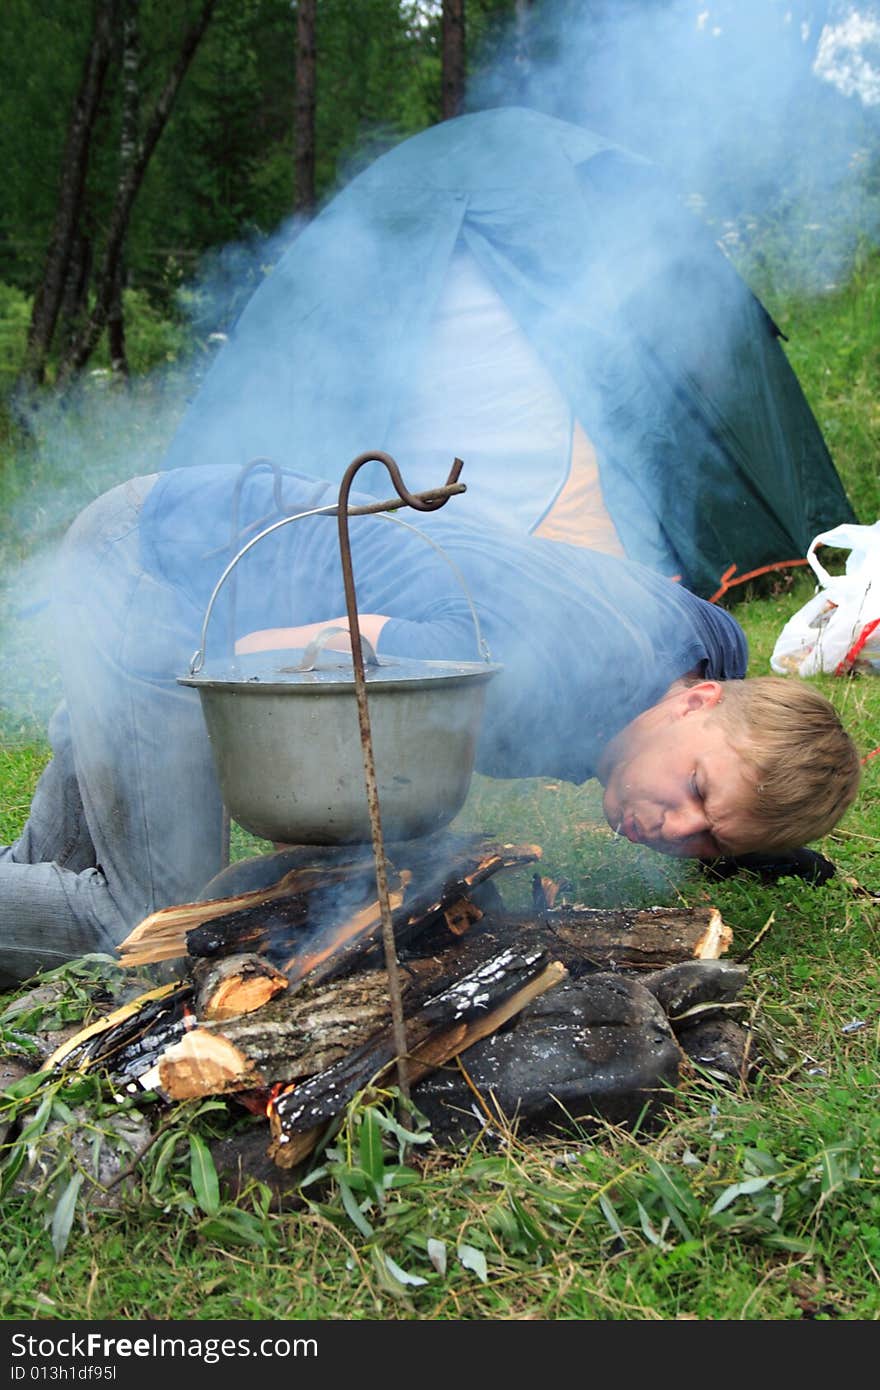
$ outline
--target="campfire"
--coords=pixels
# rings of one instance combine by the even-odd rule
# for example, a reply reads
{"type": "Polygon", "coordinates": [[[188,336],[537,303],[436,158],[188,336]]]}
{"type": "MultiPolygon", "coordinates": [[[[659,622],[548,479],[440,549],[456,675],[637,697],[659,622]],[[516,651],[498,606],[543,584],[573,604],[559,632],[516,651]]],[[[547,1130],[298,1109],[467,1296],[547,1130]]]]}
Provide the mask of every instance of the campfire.
{"type": "MultiPolygon", "coordinates": [[[[277,775],[277,764],[310,743],[300,719],[304,698],[274,674],[231,680],[200,675],[211,604],[187,684],[199,684],[228,810],[247,828],[267,839],[293,841],[301,827],[314,842],[231,867],[218,881],[232,893],[161,909],[136,926],[119,948],[123,967],[172,966],[174,977],[74,1036],[50,1057],[50,1066],[109,1072],[117,1085],[172,1101],[224,1095],[267,1120],[267,1157],[282,1170],[302,1163],[354,1096],[397,1080],[403,1099],[417,1102],[438,1137],[465,1134],[493,1119],[534,1130],[589,1124],[597,1115],[618,1122],[641,1118],[668,1097],[688,1056],[727,1074],[742,1075],[749,1067],[748,1035],[730,1017],[748,971],[722,961],[733,935],[714,908],[603,911],[573,903],[540,870],[542,849],[448,831],[469,784],[482,689],[494,666],[444,668],[438,704],[436,663],[409,686],[399,675],[369,687],[409,715],[408,743],[395,716],[395,737],[383,751],[384,795],[379,790],[347,529],[349,487],[358,468],[373,458],[385,463],[398,495],[378,507],[435,510],[461,489],[457,459],[444,487],[419,496],[408,492],[390,456],[363,454],[349,466],[332,511],[338,519],[354,682],[344,689],[342,709],[310,725],[314,736],[356,711],[364,781],[352,790],[354,810],[342,830],[333,791],[321,794],[325,825],[311,807],[303,820],[294,797],[312,790],[299,762],[277,775]],[[239,711],[243,688],[251,710],[270,699],[272,731],[280,722],[285,738],[264,740],[271,756],[260,776],[251,767],[255,725],[239,711]],[[498,875],[517,869],[532,872],[532,907],[513,912],[497,889],[498,875]],[[378,808],[389,787],[399,837],[388,849],[378,808]],[[447,796],[431,758],[439,743],[457,776],[447,796]],[[466,717],[449,722],[446,700],[467,691],[466,717]],[[228,762],[247,787],[242,809],[228,796],[239,783],[228,762]],[[215,729],[208,711],[217,696],[225,713],[215,729]],[[399,776],[405,750],[419,757],[399,776]],[[264,825],[265,803],[282,819],[264,825]],[[450,745],[449,726],[462,736],[450,745]]],[[[309,653],[293,675],[304,680],[310,706],[323,678],[309,653]]],[[[352,758],[329,767],[320,768],[335,789],[350,781],[352,758]]],[[[247,548],[298,515],[284,518],[247,542],[247,548]]]]}
{"type": "MultiPolygon", "coordinates": [[[[729,1016],[748,970],[723,960],[733,933],[714,907],[601,910],[571,903],[540,870],[541,848],[443,832],[389,851],[389,899],[400,967],[408,1075],[413,1099],[441,1137],[471,1133],[492,1118],[535,1132],[587,1124],[598,1115],[616,1122],[634,1118],[667,1099],[688,1057],[731,1075],[748,1065],[747,1035],[729,1016]],[[517,868],[532,873],[532,907],[510,910],[498,890],[497,877],[517,868]]],[[[363,849],[299,848],[248,861],[267,882],[236,895],[165,908],[140,922],[118,949],[122,965],[135,968],[173,962],[174,977],[66,1041],[50,1060],[51,1066],[108,1072],[119,1087],[154,1093],[167,1102],[219,1094],[266,1118],[266,1155],[281,1169],[300,1164],[356,1093],[392,1081],[397,1057],[372,860],[363,849]]]]}

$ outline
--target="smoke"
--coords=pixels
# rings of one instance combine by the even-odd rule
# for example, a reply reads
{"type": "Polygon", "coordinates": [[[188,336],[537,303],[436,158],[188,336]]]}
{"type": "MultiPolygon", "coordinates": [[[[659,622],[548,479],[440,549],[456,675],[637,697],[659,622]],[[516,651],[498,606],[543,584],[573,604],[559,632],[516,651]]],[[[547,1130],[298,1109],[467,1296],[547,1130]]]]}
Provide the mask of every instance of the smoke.
{"type": "Polygon", "coordinates": [[[760,277],[758,289],[817,291],[833,287],[846,273],[861,241],[875,242],[880,224],[880,169],[877,162],[880,125],[880,13],[874,0],[852,5],[845,0],[641,0],[601,0],[586,7],[575,0],[550,0],[524,9],[522,22],[510,31],[498,54],[488,57],[468,91],[468,109],[477,110],[512,99],[590,128],[657,162],[713,228],[742,272],[760,277]]]}
{"type": "MultiPolygon", "coordinates": [[[[412,488],[442,484],[455,453],[465,458],[469,498],[451,505],[525,529],[551,501],[568,465],[568,391],[579,389],[582,416],[596,417],[607,385],[621,389],[631,364],[606,325],[637,294],[643,323],[663,322],[676,298],[648,302],[646,285],[670,248],[640,249],[626,271],[622,249],[641,227],[644,204],[632,203],[631,217],[566,227],[551,174],[517,148],[483,156],[481,222],[470,230],[470,250],[484,246],[482,265],[460,260],[444,293],[440,284],[457,236],[454,153],[429,168],[431,152],[446,135],[439,128],[420,137],[426,173],[359,205],[350,189],[370,187],[371,169],[336,194],[313,224],[287,224],[272,238],[227,247],[211,258],[185,296],[195,335],[205,346],[187,380],[160,377],[130,398],[92,377],[72,402],[47,410],[34,428],[35,469],[8,529],[30,543],[31,559],[7,584],[0,668],[0,701],[11,717],[45,718],[58,694],[43,629],[53,544],[79,507],[116,481],[161,467],[218,463],[241,466],[260,454],[331,480],[364,448],[386,448],[401,460],[412,488]],[[532,249],[512,232],[507,263],[487,252],[493,180],[518,194],[524,220],[548,227],[557,264],[545,278],[553,293],[540,308],[541,344],[528,344],[514,329],[527,310],[532,249]],[[571,382],[553,344],[565,341],[575,300],[595,331],[591,381],[571,382]],[[443,226],[421,216],[435,195],[445,197],[443,226]],[[498,331],[499,289],[518,307],[498,331]],[[438,330],[420,373],[413,370],[431,328],[438,330]],[[592,269],[588,284],[574,268],[587,253],[592,269]]],[[[594,0],[537,0],[520,8],[518,22],[483,48],[466,102],[470,114],[515,105],[571,123],[603,153],[611,143],[658,167],[677,201],[694,211],[757,290],[829,289],[845,276],[861,243],[879,233],[880,22],[875,5],[797,0],[594,0]]],[[[632,505],[627,538],[643,559],[673,571],[674,561],[632,505]]],[[[661,449],[675,449],[674,430],[643,394],[630,408],[661,449]]],[[[676,524],[682,534],[693,528],[695,498],[678,496],[676,524]]],[[[388,496],[387,478],[381,473],[359,483],[388,496]]],[[[719,361],[723,360],[724,315],[714,325],[719,361]]],[[[618,411],[616,444],[625,453],[627,435],[618,411]]],[[[614,162],[602,161],[612,197],[614,162]]]]}
{"type": "Polygon", "coordinates": [[[85,375],[62,400],[48,394],[14,406],[25,428],[16,454],[8,460],[4,472],[4,511],[0,545],[0,729],[5,737],[31,736],[43,729],[60,696],[55,630],[51,610],[55,557],[59,541],[78,512],[102,492],[132,476],[157,470],[185,403],[181,382],[172,372],[156,373],[139,389],[130,391],[106,371],[96,370],[85,375]]]}

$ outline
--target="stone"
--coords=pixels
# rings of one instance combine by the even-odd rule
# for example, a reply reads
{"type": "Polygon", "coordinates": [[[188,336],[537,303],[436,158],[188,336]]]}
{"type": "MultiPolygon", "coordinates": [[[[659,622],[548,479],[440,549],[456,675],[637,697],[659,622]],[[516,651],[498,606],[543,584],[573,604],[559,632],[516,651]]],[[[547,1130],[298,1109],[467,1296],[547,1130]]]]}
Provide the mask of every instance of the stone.
{"type": "Polygon", "coordinates": [[[72,1109],[75,1126],[53,1119],[30,1147],[30,1159],[17,1178],[13,1191],[27,1192],[41,1188],[70,1154],[73,1169],[81,1169],[87,1175],[79,1196],[85,1208],[114,1209],[121,1205],[125,1190],[138,1180],[136,1174],[117,1182],[120,1173],[127,1169],[151,1139],[152,1131],[149,1122],[137,1112],[128,1109],[97,1119],[89,1106],[81,1105],[72,1109]]]}
{"type": "MultiPolygon", "coordinates": [[[[678,1082],[681,1053],[663,1009],[650,991],[636,980],[606,971],[559,985],[527,1007],[508,1026],[465,1050],[460,1059],[491,1115],[500,1110],[505,1122],[522,1134],[577,1133],[601,1120],[629,1126],[655,1115],[678,1082]]],[[[413,1088],[412,1099],[429,1120],[436,1140],[465,1140],[491,1125],[459,1068],[453,1064],[424,1078],[413,1088]]]]}
{"type": "MultiPolygon", "coordinates": [[[[675,1030],[682,1018],[689,1010],[714,1004],[725,1005],[735,1000],[747,981],[749,973],[747,966],[720,960],[693,960],[677,963],[652,973],[644,978],[643,983],[659,1002],[675,1030]]],[[[708,1009],[701,1016],[708,1016],[708,1009]]]]}
{"type": "Polygon", "coordinates": [[[680,1029],[677,1035],[680,1046],[691,1061],[720,1079],[730,1079],[737,1082],[749,1080],[761,1063],[757,1054],[753,1034],[734,1020],[724,1015],[700,1019],[680,1029]]]}

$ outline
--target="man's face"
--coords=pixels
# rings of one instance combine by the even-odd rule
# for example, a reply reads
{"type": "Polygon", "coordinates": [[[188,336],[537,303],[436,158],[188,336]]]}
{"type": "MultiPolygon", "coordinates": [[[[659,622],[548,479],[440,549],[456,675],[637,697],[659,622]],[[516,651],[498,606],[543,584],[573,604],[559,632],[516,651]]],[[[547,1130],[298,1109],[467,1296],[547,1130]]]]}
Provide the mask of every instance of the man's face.
{"type": "Polygon", "coordinates": [[[672,856],[706,858],[745,853],[761,847],[743,809],[748,805],[754,776],[712,715],[723,694],[721,684],[709,681],[674,691],[627,726],[613,742],[599,772],[604,787],[603,810],[611,827],[631,840],[672,856]]]}

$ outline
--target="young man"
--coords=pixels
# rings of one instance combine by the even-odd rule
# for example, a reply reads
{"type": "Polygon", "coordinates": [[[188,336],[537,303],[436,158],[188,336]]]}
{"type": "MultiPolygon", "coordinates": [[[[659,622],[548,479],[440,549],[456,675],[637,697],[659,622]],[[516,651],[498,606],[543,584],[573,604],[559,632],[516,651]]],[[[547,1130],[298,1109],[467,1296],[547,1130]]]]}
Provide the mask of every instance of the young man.
{"type": "MultiPolygon", "coordinates": [[[[748,650],[735,618],[656,573],[615,557],[467,520],[467,498],[454,498],[430,515],[406,510],[404,527],[381,514],[351,518],[351,553],[363,633],[381,654],[470,661],[479,654],[473,613],[500,673],[490,681],[475,768],[492,777],[554,776],[578,783],[596,776],[604,786],[604,811],[614,830],[662,852],[705,859],[800,845],[829,831],[856,796],[860,762],[831,705],[807,684],[772,677],[744,681],[748,650]]],[[[162,906],[191,901],[223,866],[222,804],[197,692],[183,685],[218,581],[244,544],[282,516],[298,517],[257,541],[218,591],[204,643],[208,667],[214,655],[302,645],[318,628],[343,622],[346,611],[335,517],[307,515],[338,500],[333,485],[260,463],[243,470],[197,466],[134,479],[95,500],[71,526],[59,557],[56,596],[64,702],[49,725],[53,756],[38,784],[27,825],[17,843],[0,851],[0,982],[6,985],[93,950],[111,951],[139,920],[162,906]]]]}

